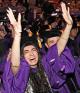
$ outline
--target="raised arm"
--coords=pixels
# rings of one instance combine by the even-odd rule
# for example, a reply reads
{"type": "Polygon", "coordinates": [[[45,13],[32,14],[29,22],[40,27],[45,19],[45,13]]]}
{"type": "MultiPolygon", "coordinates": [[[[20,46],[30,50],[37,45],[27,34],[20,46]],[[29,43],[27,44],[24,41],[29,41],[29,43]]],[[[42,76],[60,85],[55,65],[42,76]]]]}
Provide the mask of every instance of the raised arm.
{"type": "Polygon", "coordinates": [[[21,14],[18,14],[18,21],[16,21],[16,20],[13,13],[11,9],[9,8],[7,11],[7,15],[10,21],[10,22],[12,25],[14,29],[14,38],[12,46],[11,57],[11,67],[14,74],[16,74],[19,68],[20,64],[20,47],[21,33],[22,30],[21,25],[21,14]]]}
{"type": "Polygon", "coordinates": [[[60,55],[63,51],[65,47],[69,37],[70,32],[72,27],[73,21],[70,15],[69,8],[69,6],[67,10],[65,3],[61,2],[61,6],[63,15],[63,17],[67,25],[66,25],[65,29],[60,38],[58,42],[57,43],[58,51],[58,55],[60,55]]]}

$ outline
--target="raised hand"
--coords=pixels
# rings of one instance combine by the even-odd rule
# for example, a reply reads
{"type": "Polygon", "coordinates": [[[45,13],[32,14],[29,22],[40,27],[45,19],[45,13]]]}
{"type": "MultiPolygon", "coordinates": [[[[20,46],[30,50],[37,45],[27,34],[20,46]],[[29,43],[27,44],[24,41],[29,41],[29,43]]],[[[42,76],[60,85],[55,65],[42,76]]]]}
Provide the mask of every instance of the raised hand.
{"type": "Polygon", "coordinates": [[[12,10],[10,7],[7,11],[7,15],[9,19],[11,24],[12,24],[13,28],[14,28],[15,34],[20,34],[18,33],[22,32],[21,21],[21,14],[19,12],[18,17],[18,21],[16,20],[12,10]]]}
{"type": "Polygon", "coordinates": [[[16,20],[12,10],[10,7],[7,11],[7,15],[9,19],[11,24],[12,24],[14,33],[14,38],[11,50],[12,50],[11,53],[11,55],[8,55],[7,60],[9,60],[10,58],[11,62],[11,67],[14,74],[16,74],[18,71],[20,64],[20,46],[21,34],[22,30],[21,23],[21,14],[18,14],[18,21],[16,20]]]}
{"type": "Polygon", "coordinates": [[[65,3],[61,2],[62,13],[63,17],[67,24],[72,25],[73,21],[70,15],[69,6],[67,10],[65,3]]]}

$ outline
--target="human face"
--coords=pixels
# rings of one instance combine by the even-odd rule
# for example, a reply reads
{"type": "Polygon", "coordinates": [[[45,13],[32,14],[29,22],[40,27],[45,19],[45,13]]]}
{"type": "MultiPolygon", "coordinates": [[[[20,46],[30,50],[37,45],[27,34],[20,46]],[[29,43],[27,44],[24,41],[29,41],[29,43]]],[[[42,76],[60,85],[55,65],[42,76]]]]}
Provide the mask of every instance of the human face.
{"type": "Polygon", "coordinates": [[[46,46],[48,48],[49,48],[53,45],[56,44],[59,38],[59,36],[55,36],[57,37],[52,37],[47,39],[46,46]]]}
{"type": "Polygon", "coordinates": [[[31,45],[24,47],[24,48],[23,52],[24,56],[25,59],[32,68],[35,68],[37,66],[38,60],[38,50],[34,47],[36,46],[31,45]]]}
{"type": "Polygon", "coordinates": [[[75,38],[77,36],[78,30],[79,29],[75,28],[71,30],[70,35],[71,37],[75,38]]]}
{"type": "Polygon", "coordinates": [[[3,31],[0,31],[0,39],[4,39],[4,38],[7,33],[3,31]]]}

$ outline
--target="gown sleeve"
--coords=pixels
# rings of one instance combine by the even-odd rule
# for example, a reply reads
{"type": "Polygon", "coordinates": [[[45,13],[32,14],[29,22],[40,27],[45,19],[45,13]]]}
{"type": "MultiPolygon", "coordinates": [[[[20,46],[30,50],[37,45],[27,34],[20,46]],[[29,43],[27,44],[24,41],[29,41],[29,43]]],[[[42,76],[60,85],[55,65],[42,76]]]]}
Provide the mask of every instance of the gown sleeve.
{"type": "Polygon", "coordinates": [[[3,78],[3,90],[4,92],[2,93],[5,93],[6,90],[6,93],[24,93],[26,87],[28,82],[29,74],[29,66],[25,61],[21,61],[20,67],[19,70],[16,75],[14,75],[11,69],[11,62],[7,62],[6,60],[6,62],[3,75],[2,80],[3,78]]]}

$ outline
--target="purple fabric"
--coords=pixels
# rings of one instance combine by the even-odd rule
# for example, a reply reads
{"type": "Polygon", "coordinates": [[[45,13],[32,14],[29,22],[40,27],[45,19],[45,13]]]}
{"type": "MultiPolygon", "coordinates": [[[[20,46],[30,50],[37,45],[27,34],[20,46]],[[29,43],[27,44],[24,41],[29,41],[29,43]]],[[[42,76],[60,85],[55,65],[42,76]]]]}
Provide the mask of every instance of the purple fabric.
{"type": "Polygon", "coordinates": [[[58,90],[58,93],[70,93],[69,89],[65,83],[62,87],[56,90],[53,91],[57,92],[58,90]]]}
{"type": "Polygon", "coordinates": [[[80,89],[80,58],[78,58],[77,60],[76,58],[75,67],[75,75],[77,83],[80,89]]]}
{"type": "MultiPolygon", "coordinates": [[[[68,73],[72,73],[74,70],[74,62],[71,62],[74,60],[71,58],[67,59],[67,62],[66,60],[65,63],[63,59],[62,61],[58,55],[57,48],[57,46],[55,45],[51,47],[48,52],[43,58],[42,60],[42,64],[47,75],[50,82],[51,86],[53,89],[54,91],[54,89],[58,89],[59,93],[69,93],[66,86],[65,89],[63,84],[65,83],[66,79],[66,74],[68,73]],[[63,90],[64,92],[60,92],[63,90]],[[65,92],[66,90],[68,92],[65,92]],[[63,72],[65,73],[62,73],[63,72]],[[62,86],[64,87],[61,87],[62,86]]],[[[20,68],[18,73],[14,76],[11,70],[10,63],[11,62],[6,62],[4,71],[3,76],[3,81],[4,89],[2,90],[3,92],[1,93],[24,93],[26,87],[28,82],[29,76],[30,68],[26,61],[24,59],[20,61],[22,62],[21,63],[20,68]]],[[[64,55],[62,56],[61,57],[66,59],[69,56],[64,57],[67,53],[67,49],[66,51],[65,49],[66,52],[63,52],[64,55]]],[[[71,56],[69,55],[70,58],[71,56]]]]}
{"type": "Polygon", "coordinates": [[[60,57],[61,62],[60,60],[61,64],[60,62],[61,67],[63,64],[63,69],[61,70],[63,70],[65,74],[73,73],[74,71],[75,65],[75,61],[73,57],[69,48],[67,47],[66,47],[60,57]]]}
{"type": "Polygon", "coordinates": [[[30,68],[28,64],[23,60],[22,61],[20,67],[19,72],[14,76],[11,70],[10,63],[11,62],[6,62],[5,67],[4,73],[3,76],[3,86],[4,84],[2,91],[2,93],[24,93],[26,85],[28,81],[29,75],[29,70],[30,68]]]}
{"type": "Polygon", "coordinates": [[[66,79],[66,75],[70,73],[73,73],[74,71],[74,66],[75,68],[74,61],[73,57],[72,57],[70,52],[68,48],[65,48],[65,49],[60,57],[58,56],[57,47],[56,45],[55,45],[51,47],[48,52],[47,55],[44,56],[43,61],[43,65],[47,74],[52,87],[55,89],[59,88],[65,83],[66,79]]]}

